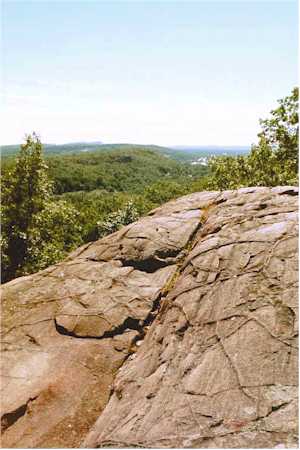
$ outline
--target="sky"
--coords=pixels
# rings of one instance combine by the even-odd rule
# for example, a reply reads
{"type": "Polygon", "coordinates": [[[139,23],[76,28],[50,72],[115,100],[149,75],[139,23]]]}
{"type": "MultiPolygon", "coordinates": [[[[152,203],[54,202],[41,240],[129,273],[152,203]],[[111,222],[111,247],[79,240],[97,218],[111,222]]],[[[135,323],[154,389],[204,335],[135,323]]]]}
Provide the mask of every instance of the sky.
{"type": "Polygon", "coordinates": [[[256,142],[259,129],[259,118],[265,118],[276,105],[278,99],[288,95],[297,82],[297,61],[298,19],[297,1],[289,0],[275,1],[245,0],[227,1],[196,1],[112,0],[26,1],[2,0],[1,79],[2,95],[1,144],[21,143],[26,134],[36,130],[44,143],[59,143],[81,141],[101,141],[107,143],[132,143],[166,145],[249,145],[256,142]]]}

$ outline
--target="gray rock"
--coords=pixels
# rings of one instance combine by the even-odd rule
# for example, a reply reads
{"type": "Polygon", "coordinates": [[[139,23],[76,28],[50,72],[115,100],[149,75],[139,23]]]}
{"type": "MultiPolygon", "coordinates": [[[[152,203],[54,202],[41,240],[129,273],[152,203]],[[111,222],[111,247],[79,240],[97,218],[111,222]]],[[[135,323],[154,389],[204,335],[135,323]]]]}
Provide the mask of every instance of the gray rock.
{"type": "Polygon", "coordinates": [[[298,279],[297,250],[297,190],[293,187],[246,188],[233,191],[196,193],[173,201],[151,212],[148,216],[97,242],[86,245],[75,251],[63,262],[31,276],[17,279],[3,286],[2,359],[3,364],[2,443],[4,447],[92,447],[219,448],[284,448],[297,446],[297,339],[298,321],[297,283],[298,279]]]}

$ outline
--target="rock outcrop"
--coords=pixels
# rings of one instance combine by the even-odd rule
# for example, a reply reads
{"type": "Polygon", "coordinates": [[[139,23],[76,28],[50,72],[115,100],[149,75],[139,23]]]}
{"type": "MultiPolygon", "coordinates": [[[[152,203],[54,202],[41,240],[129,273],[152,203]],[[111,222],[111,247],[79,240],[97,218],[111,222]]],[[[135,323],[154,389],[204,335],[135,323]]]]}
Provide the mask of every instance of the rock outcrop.
{"type": "Polygon", "coordinates": [[[63,262],[36,274],[11,281],[3,286],[2,309],[2,419],[2,447],[120,447],[281,448],[297,446],[297,395],[298,391],[297,360],[298,309],[297,294],[298,269],[297,260],[297,189],[290,187],[271,188],[247,188],[234,191],[196,193],[171,202],[153,211],[146,217],[101,240],[81,247],[63,262]]]}

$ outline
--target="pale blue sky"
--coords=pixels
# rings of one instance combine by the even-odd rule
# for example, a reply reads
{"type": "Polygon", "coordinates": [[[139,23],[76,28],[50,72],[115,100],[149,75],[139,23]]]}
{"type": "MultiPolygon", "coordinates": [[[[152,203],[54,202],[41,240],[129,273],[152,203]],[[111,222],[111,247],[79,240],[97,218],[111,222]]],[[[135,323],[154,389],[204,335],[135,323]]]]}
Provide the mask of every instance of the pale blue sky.
{"type": "Polygon", "coordinates": [[[2,1],[2,85],[4,89],[2,144],[21,142],[24,134],[36,130],[44,142],[60,142],[101,140],[105,142],[125,142],[167,145],[185,144],[192,145],[247,145],[256,141],[260,117],[264,117],[276,104],[276,99],[286,96],[297,83],[297,1],[272,1],[200,1],[112,1],[55,1],[7,1],[2,1]]]}

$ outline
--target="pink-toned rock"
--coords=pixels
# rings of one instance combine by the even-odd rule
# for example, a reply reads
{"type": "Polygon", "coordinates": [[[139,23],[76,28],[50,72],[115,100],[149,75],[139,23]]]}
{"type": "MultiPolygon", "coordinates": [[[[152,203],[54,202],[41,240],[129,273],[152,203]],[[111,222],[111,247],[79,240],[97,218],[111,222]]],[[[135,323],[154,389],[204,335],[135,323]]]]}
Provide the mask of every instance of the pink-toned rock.
{"type": "Polygon", "coordinates": [[[294,187],[254,188],[235,191],[195,193],[173,201],[153,211],[146,217],[99,241],[84,246],[74,252],[63,262],[34,275],[17,279],[3,286],[2,355],[2,447],[104,447],[267,448],[297,447],[297,349],[298,313],[297,290],[298,273],[297,258],[297,191],[294,187]]]}
{"type": "Polygon", "coordinates": [[[148,447],[256,448],[281,446],[288,447],[297,446],[297,330],[295,326],[297,318],[297,199],[294,188],[261,189],[250,188],[220,195],[209,194],[217,206],[208,207],[207,220],[196,236],[193,247],[183,263],[175,285],[171,289],[134,359],[125,363],[116,376],[113,393],[108,404],[84,442],[83,446],[148,447]]]}

